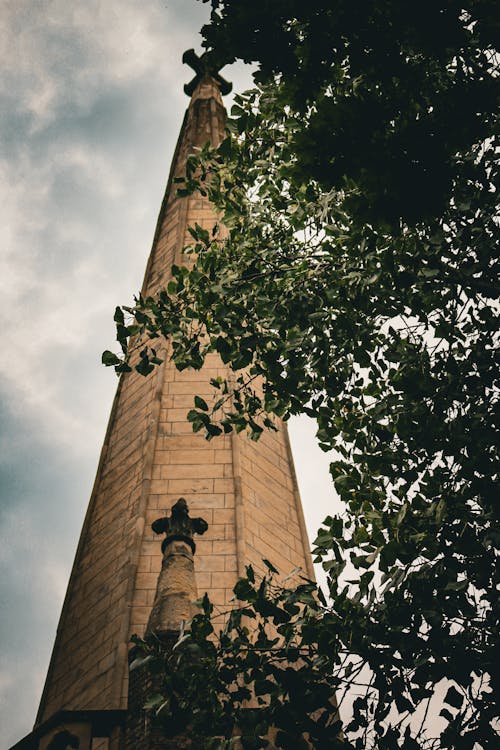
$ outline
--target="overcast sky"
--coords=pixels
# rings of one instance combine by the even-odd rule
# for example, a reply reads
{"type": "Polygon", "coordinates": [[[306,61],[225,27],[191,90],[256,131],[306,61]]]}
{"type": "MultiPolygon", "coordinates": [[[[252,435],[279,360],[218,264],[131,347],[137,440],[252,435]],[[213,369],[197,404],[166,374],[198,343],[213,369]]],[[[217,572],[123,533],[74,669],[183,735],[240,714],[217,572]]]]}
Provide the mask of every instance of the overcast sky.
{"type": "MultiPolygon", "coordinates": [[[[93,479],[116,383],[115,375],[100,364],[101,351],[114,346],[113,310],[117,304],[128,304],[139,289],[183,112],[188,102],[182,88],[192,72],[180,63],[183,50],[200,45],[198,31],[209,8],[191,0],[1,0],[0,37],[1,77],[0,207],[2,212],[0,254],[1,343],[0,372],[0,568],[0,749],[4,750],[31,730],[43,685],[64,593],[93,479]]],[[[314,427],[299,419],[291,427],[294,453],[309,530],[312,536],[323,517],[334,510],[326,457],[314,446],[314,427]]],[[[223,73],[240,90],[250,84],[250,73],[235,65],[223,73]]]]}

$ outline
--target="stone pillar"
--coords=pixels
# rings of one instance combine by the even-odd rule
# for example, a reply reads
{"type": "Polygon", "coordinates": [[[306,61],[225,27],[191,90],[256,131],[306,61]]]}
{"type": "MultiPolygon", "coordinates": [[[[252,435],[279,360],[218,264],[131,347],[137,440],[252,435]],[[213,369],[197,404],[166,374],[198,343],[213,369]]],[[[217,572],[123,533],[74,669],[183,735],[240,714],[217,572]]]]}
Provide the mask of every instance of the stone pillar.
{"type": "MultiPolygon", "coordinates": [[[[191,619],[196,612],[193,604],[197,597],[194,567],[194,555],[196,547],[193,538],[194,533],[204,534],[209,525],[201,518],[190,518],[185,498],[180,498],[171,509],[171,515],[157,519],[151,526],[156,534],[166,533],[162,545],[163,558],[153,605],[146,630],[146,639],[154,637],[161,640],[166,650],[173,647],[184,624],[191,619]]],[[[125,732],[125,750],[188,750],[192,746],[188,734],[165,738],[163,728],[156,724],[153,717],[143,708],[149,696],[161,692],[162,675],[150,674],[145,668],[130,672],[129,681],[128,710],[125,732]]]]}
{"type": "Polygon", "coordinates": [[[146,635],[171,636],[179,632],[183,622],[190,620],[195,613],[193,603],[197,598],[197,592],[194,568],[194,553],[196,548],[193,538],[193,533],[204,534],[209,525],[201,518],[190,519],[187,504],[185,498],[180,498],[172,508],[171,516],[158,519],[152,525],[153,531],[158,534],[165,533],[166,536],[162,543],[162,566],[157,585],[155,599],[146,630],[146,635]]]}

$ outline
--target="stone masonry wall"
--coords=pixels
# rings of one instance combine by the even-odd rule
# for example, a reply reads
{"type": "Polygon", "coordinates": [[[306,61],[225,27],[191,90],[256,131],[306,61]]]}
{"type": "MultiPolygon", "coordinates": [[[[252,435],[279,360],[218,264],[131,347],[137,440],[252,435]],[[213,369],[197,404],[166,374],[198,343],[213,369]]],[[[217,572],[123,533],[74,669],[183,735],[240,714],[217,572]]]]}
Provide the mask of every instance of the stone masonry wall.
{"type": "MultiPolygon", "coordinates": [[[[151,532],[151,522],[168,512],[180,495],[186,498],[192,515],[203,517],[210,524],[207,533],[197,541],[195,568],[199,595],[206,591],[221,611],[231,606],[232,588],[248,562],[261,569],[264,556],[285,574],[298,565],[309,575],[313,574],[286,431],[265,435],[255,444],[245,436],[221,436],[208,443],[201,434],[194,434],[186,416],[195,395],[210,396],[209,378],[228,374],[219,359],[211,354],[202,372],[178,372],[168,360],[145,379],[135,372],[122,376],[113,407],[94,487],[72,573],[37,722],[43,721],[59,709],[122,708],[127,706],[128,676],[127,654],[131,633],[143,633],[152,605],[161,564],[160,540],[151,532]]],[[[191,240],[186,225],[197,223],[211,229],[215,217],[204,199],[179,200],[169,180],[143,285],[143,293],[152,294],[168,281],[172,262],[182,262],[181,248],[191,240]]],[[[222,138],[225,114],[216,85],[205,82],[195,91],[181,134],[171,174],[182,174],[186,157],[193,147],[222,138]]]]}

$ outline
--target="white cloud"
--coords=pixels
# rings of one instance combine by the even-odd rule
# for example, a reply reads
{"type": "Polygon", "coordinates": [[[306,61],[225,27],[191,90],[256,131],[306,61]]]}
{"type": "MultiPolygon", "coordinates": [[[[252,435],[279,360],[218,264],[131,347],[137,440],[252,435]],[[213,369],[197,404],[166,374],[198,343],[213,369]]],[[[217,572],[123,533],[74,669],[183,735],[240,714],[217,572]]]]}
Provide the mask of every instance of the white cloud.
{"type": "Polygon", "coordinates": [[[14,681],[13,676],[4,672],[0,671],[0,704],[4,703],[9,691],[14,681]]]}
{"type": "Polygon", "coordinates": [[[69,3],[65,0],[57,0],[35,3],[30,0],[7,0],[3,5],[3,23],[0,29],[0,54],[3,60],[3,85],[0,90],[10,93],[14,85],[22,95],[18,100],[18,106],[24,108],[33,115],[32,134],[58,117],[59,108],[68,101],[81,108],[87,107],[98,92],[109,85],[129,84],[151,74],[164,80],[165,84],[175,84],[176,65],[180,62],[179,51],[193,43],[192,28],[186,27],[168,5],[153,2],[146,4],[137,0],[124,1],[120,0],[89,0],[85,3],[69,3]]]}
{"type": "MultiPolygon", "coordinates": [[[[109,150],[109,142],[99,142],[86,128],[92,125],[92,107],[105,96],[154,72],[153,80],[162,79],[166,90],[174,89],[172,65],[164,60],[174,53],[180,65],[180,50],[187,34],[162,5],[108,0],[75,5],[61,0],[36,4],[26,0],[7,2],[0,31],[0,48],[4,62],[0,83],[0,90],[15,100],[12,117],[24,111],[33,116],[18,150],[7,154],[0,164],[0,198],[5,222],[0,230],[0,293],[3,301],[2,350],[7,354],[0,362],[0,375],[11,400],[19,401],[19,408],[28,408],[39,429],[47,424],[51,436],[59,442],[77,446],[86,431],[86,414],[77,417],[69,406],[54,359],[76,360],[87,350],[87,363],[96,360],[103,347],[95,331],[103,329],[99,319],[108,321],[109,338],[113,341],[111,289],[117,294],[115,303],[128,301],[140,282],[140,272],[135,276],[132,289],[127,275],[113,280],[114,258],[120,248],[125,267],[132,252],[149,244],[144,225],[114,225],[105,216],[117,219],[121,210],[129,221],[135,217],[150,221],[146,231],[152,236],[154,225],[146,206],[149,196],[137,187],[132,206],[128,192],[134,165],[129,156],[138,145],[132,143],[122,160],[109,150]],[[69,137],[65,117],[89,118],[69,137]],[[88,224],[93,200],[103,207],[103,217],[92,216],[93,225],[88,224]],[[167,44],[166,28],[170,21],[173,43],[167,44]],[[38,139],[41,132],[48,133],[41,148],[38,139]],[[94,339],[95,349],[89,353],[90,340],[94,339]],[[76,191],[73,200],[65,188],[76,191]]],[[[129,105],[139,107],[142,103],[131,98],[129,105]]]]}
{"type": "Polygon", "coordinates": [[[35,237],[44,232],[50,235],[54,244],[70,246],[71,242],[82,236],[83,227],[77,222],[57,225],[54,208],[49,205],[50,185],[46,164],[32,170],[30,179],[14,181],[14,172],[2,164],[2,186],[16,185],[14,189],[0,190],[0,197],[7,220],[1,232],[3,250],[0,259],[0,290],[3,312],[1,336],[3,356],[0,360],[0,375],[13,398],[40,412],[40,421],[50,418],[52,432],[62,436],[74,431],[76,426],[60,397],[59,384],[54,376],[51,353],[65,350],[67,356],[80,350],[88,344],[89,332],[97,315],[104,315],[108,306],[104,298],[95,298],[95,288],[103,285],[105,273],[97,252],[81,258],[61,272],[56,269],[52,275],[43,273],[45,247],[38,245],[35,237]],[[51,220],[55,224],[51,231],[51,220]]]}

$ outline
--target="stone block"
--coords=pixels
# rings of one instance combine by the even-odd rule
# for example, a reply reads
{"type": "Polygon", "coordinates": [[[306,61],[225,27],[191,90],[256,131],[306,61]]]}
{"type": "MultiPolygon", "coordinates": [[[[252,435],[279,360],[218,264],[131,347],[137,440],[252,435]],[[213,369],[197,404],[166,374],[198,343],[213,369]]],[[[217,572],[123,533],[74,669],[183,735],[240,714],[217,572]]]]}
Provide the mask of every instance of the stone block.
{"type": "Polygon", "coordinates": [[[223,572],[225,568],[225,557],[222,555],[216,555],[212,554],[208,555],[203,555],[197,554],[195,560],[195,566],[197,571],[204,572],[223,572]]]}
{"type": "MultiPolygon", "coordinates": [[[[184,496],[186,494],[210,494],[218,490],[214,490],[214,481],[213,479],[196,479],[187,478],[185,479],[168,479],[168,492],[172,494],[176,494],[184,496]]],[[[215,480],[216,481],[224,481],[222,480],[215,480]]]]}

